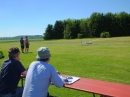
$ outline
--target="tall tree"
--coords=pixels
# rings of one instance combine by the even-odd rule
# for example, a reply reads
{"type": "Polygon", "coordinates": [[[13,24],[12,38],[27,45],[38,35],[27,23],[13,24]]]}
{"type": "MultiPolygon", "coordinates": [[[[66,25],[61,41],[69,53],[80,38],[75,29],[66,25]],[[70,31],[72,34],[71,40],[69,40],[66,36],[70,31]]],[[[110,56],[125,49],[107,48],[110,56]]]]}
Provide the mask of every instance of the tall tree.
{"type": "Polygon", "coordinates": [[[90,37],[89,26],[89,19],[81,19],[80,22],[80,35],[81,33],[83,38],[90,37]]]}
{"type": "Polygon", "coordinates": [[[90,33],[92,37],[99,37],[101,32],[105,29],[103,29],[103,24],[102,24],[104,20],[103,19],[103,14],[95,12],[91,14],[93,15],[90,16],[90,21],[89,28],[90,26],[89,30],[90,28],[90,33]]]}
{"type": "Polygon", "coordinates": [[[105,20],[104,18],[105,23],[104,21],[105,28],[104,26],[105,29],[103,30],[110,33],[110,35],[114,36],[113,35],[114,31],[113,33],[114,23],[113,25],[114,21],[113,18],[114,20],[114,15],[112,13],[108,12],[109,13],[105,14],[105,20]]]}
{"type": "Polygon", "coordinates": [[[72,33],[70,29],[70,28],[69,24],[67,24],[65,29],[64,32],[64,38],[67,39],[72,39],[72,34],[71,36],[72,33]]]}
{"type": "Polygon", "coordinates": [[[70,19],[67,19],[65,22],[64,35],[65,40],[66,39],[70,39],[74,38],[72,34],[72,28],[74,24],[74,20],[70,19]]]}
{"type": "Polygon", "coordinates": [[[54,39],[63,39],[64,26],[62,21],[56,21],[54,25],[54,37],[53,35],[54,39]]]}
{"type": "Polygon", "coordinates": [[[130,27],[129,29],[130,20],[129,16],[126,12],[122,12],[117,16],[119,17],[120,25],[120,31],[119,35],[121,36],[125,35],[129,35],[130,27]]]}
{"type": "Polygon", "coordinates": [[[49,40],[53,39],[54,34],[53,33],[53,25],[49,24],[48,25],[45,31],[43,39],[44,38],[45,40],[49,40]]]}
{"type": "Polygon", "coordinates": [[[80,31],[80,21],[78,20],[72,20],[71,22],[70,31],[71,29],[71,34],[72,38],[77,38],[77,35],[80,31]]]}

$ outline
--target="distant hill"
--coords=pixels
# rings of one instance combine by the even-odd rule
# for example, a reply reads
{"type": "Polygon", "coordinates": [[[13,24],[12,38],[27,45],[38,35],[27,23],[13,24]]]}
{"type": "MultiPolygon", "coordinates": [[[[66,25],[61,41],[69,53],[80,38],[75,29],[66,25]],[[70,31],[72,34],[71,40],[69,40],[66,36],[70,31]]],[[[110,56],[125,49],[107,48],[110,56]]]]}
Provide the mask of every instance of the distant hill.
{"type": "Polygon", "coordinates": [[[0,37],[0,40],[9,40],[20,39],[21,37],[25,38],[26,36],[30,39],[34,39],[43,38],[43,36],[41,35],[18,35],[20,36],[10,37],[0,37]]]}

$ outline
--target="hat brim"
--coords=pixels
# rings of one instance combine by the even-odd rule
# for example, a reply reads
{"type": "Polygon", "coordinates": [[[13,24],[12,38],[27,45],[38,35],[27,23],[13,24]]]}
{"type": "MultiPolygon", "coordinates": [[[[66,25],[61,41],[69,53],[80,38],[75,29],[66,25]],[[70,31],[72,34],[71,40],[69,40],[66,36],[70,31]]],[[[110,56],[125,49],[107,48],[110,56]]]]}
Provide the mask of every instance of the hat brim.
{"type": "Polygon", "coordinates": [[[37,55],[36,57],[38,59],[43,59],[50,58],[51,57],[50,53],[49,55],[39,57],[41,56],[37,55]]]}

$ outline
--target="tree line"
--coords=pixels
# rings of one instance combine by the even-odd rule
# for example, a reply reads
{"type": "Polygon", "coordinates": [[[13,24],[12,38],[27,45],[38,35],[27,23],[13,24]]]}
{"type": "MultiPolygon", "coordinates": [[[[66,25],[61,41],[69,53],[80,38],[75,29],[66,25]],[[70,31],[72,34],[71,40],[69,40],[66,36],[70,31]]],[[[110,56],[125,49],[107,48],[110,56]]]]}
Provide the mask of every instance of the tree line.
{"type": "Polygon", "coordinates": [[[100,37],[101,33],[104,32],[109,32],[109,33],[111,37],[126,36],[130,36],[130,14],[126,13],[127,12],[113,13],[109,12],[105,14],[96,12],[93,12],[89,18],[79,19],[71,19],[61,20],[57,20],[54,25],[50,24],[48,24],[46,28],[45,33],[43,33],[44,38],[45,40],[58,39],[70,39],[79,38],[80,35],[80,38],[98,37],[100,37]]]}
{"type": "Polygon", "coordinates": [[[0,37],[0,40],[12,40],[16,39],[16,40],[21,38],[21,37],[25,38],[26,36],[30,39],[36,39],[41,38],[42,40],[43,36],[41,35],[19,35],[21,36],[8,37],[0,37]]]}

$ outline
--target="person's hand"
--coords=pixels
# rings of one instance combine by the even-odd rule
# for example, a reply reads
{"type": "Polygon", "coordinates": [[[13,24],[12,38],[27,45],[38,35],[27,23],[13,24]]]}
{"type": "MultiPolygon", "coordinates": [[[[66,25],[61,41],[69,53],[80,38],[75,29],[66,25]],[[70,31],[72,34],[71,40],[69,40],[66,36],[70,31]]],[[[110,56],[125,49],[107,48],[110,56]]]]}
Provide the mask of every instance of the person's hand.
{"type": "Polygon", "coordinates": [[[21,73],[21,77],[24,78],[26,76],[22,74],[21,73]]]}
{"type": "Polygon", "coordinates": [[[27,71],[25,69],[25,71],[21,73],[21,77],[26,77],[27,71]]]}
{"type": "Polygon", "coordinates": [[[56,72],[60,75],[59,71],[56,72]]]}

